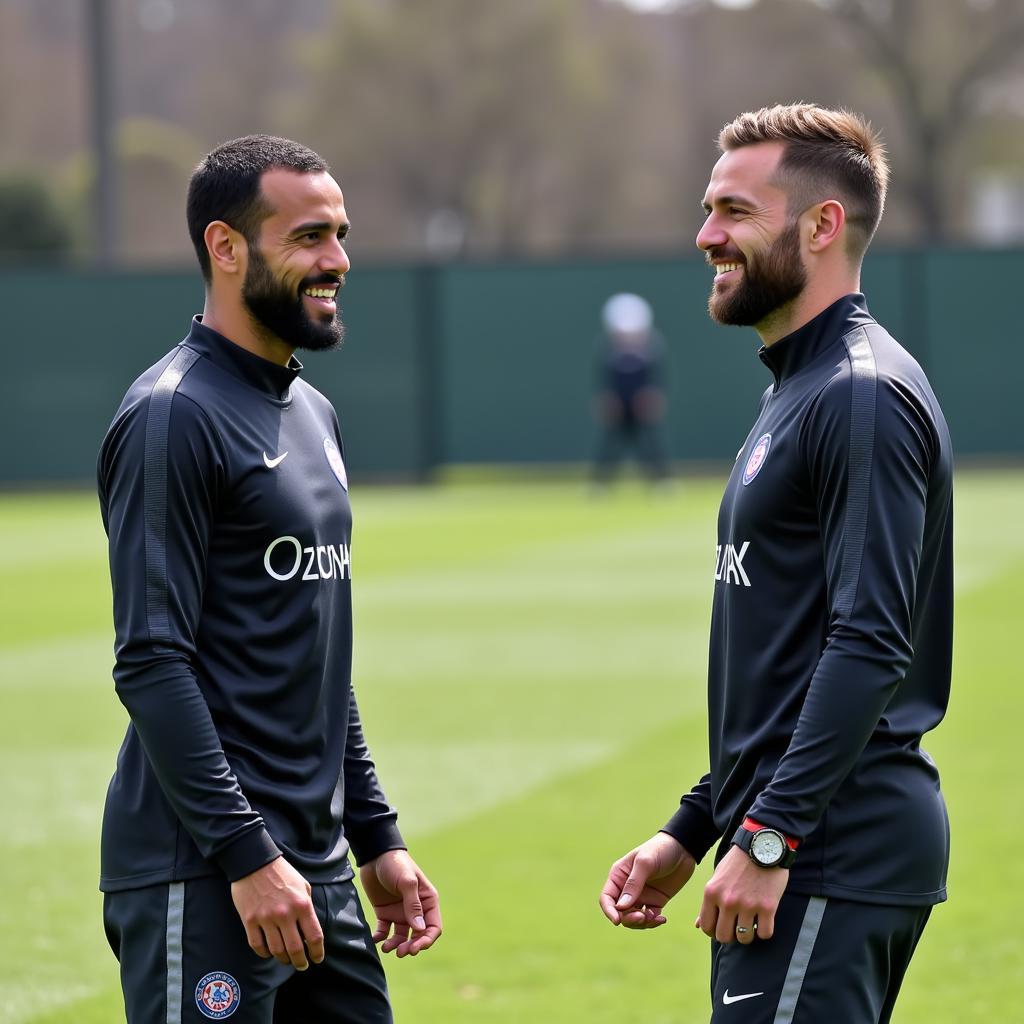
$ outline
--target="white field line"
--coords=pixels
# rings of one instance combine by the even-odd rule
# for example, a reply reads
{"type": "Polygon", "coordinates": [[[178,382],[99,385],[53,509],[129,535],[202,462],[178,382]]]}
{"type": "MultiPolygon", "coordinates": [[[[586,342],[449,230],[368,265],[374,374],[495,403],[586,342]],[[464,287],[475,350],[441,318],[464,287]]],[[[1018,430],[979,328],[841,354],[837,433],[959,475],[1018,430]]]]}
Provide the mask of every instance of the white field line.
{"type": "Polygon", "coordinates": [[[95,522],[68,516],[58,520],[47,517],[41,524],[19,523],[17,541],[0,544],[0,569],[9,570],[23,568],[42,569],[48,566],[64,566],[71,564],[105,563],[107,545],[97,508],[95,522]]]}
{"type": "Polygon", "coordinates": [[[37,688],[43,700],[56,679],[62,688],[106,686],[113,693],[111,671],[114,663],[113,646],[113,627],[109,630],[100,630],[63,637],[48,638],[28,644],[0,648],[0,693],[13,688],[37,688]]]}
{"type": "MultiPolygon", "coordinates": [[[[371,581],[361,589],[363,611],[373,618],[387,610],[407,640],[403,658],[415,647],[422,670],[417,680],[502,653],[501,678],[506,679],[520,667],[542,670],[546,679],[563,675],[567,683],[628,673],[634,662],[638,635],[625,644],[603,646],[598,673],[592,659],[583,674],[576,660],[580,645],[591,645],[596,639],[578,620],[564,625],[551,621],[523,631],[512,643],[502,641],[502,628],[468,630],[464,644],[457,641],[457,618],[453,618],[453,635],[439,636],[434,623],[421,626],[401,613],[405,604],[413,611],[428,599],[432,606],[470,601],[481,607],[529,607],[536,599],[537,578],[528,561],[520,560],[514,573],[499,574],[489,585],[482,585],[480,569],[447,575],[416,574],[371,581]]],[[[510,741],[484,745],[456,742],[433,752],[429,777],[417,769],[422,751],[412,754],[403,744],[381,750],[384,773],[414,791],[400,803],[416,828],[417,807],[431,808],[431,828],[479,811],[565,772],[613,754],[618,744],[580,743],[524,743],[510,741]],[[439,797],[453,780],[469,788],[449,809],[439,797]]],[[[113,659],[110,633],[99,631],[60,639],[49,639],[0,652],[0,691],[31,687],[44,696],[58,679],[62,689],[88,687],[113,698],[109,672],[113,659]]],[[[48,781],[48,801],[36,801],[32,813],[9,815],[5,844],[22,848],[44,840],[54,826],[82,833],[94,828],[103,782],[113,768],[114,749],[102,756],[102,770],[83,770],[48,781]]],[[[546,599],[556,596],[567,607],[595,611],[594,605],[651,595],[651,580],[624,596],[597,557],[605,547],[603,539],[587,538],[562,549],[556,560],[566,565],[566,574],[544,585],[546,599]],[[584,570],[575,562],[583,555],[584,570]]],[[[1017,552],[972,539],[969,567],[958,572],[958,595],[967,595],[1014,568],[1017,552]]],[[[378,623],[360,644],[357,630],[356,654],[377,676],[393,683],[408,673],[407,662],[391,657],[378,623]]],[[[673,646],[662,652],[661,669],[684,671],[691,657],[684,649],[706,636],[706,621],[691,620],[671,634],[673,646]]],[[[679,597],[685,583],[668,570],[660,574],[654,588],[663,600],[679,597]]],[[[21,802],[24,774],[12,764],[5,801],[21,802]]],[[[649,624],[649,648],[664,631],[664,625],[649,624]]],[[[644,537],[635,544],[638,549],[658,548],[658,538],[644,537]]]]}
{"type": "MultiPolygon", "coordinates": [[[[520,546],[485,564],[383,575],[360,584],[357,560],[356,607],[371,611],[405,605],[471,602],[513,608],[536,602],[538,576],[558,567],[557,578],[544,577],[545,596],[592,611],[613,592],[618,600],[672,600],[711,598],[711,579],[673,571],[670,564],[689,565],[706,538],[689,523],[678,532],[662,525],[642,533],[589,535],[520,546]],[[483,570],[493,573],[494,586],[482,586],[483,570]],[[636,583],[627,571],[635,559],[636,583]],[[650,577],[651,562],[659,567],[655,578],[650,577]]],[[[410,836],[422,836],[518,797],[561,776],[615,756],[624,737],[611,742],[518,741],[458,742],[423,749],[394,741],[374,745],[391,797],[402,811],[403,828],[410,836]]],[[[83,753],[76,770],[37,774],[26,770],[24,753],[12,752],[18,763],[4,767],[8,800],[13,797],[16,811],[8,815],[4,844],[24,849],[58,834],[96,835],[105,782],[113,768],[116,749],[83,753]],[[11,785],[11,781],[33,776],[41,792],[33,795],[31,785],[11,785]]],[[[109,687],[113,632],[104,630],[63,638],[41,640],[0,651],[0,690],[31,685],[45,695],[47,682],[59,678],[62,685],[109,687]]],[[[99,990],[56,975],[0,983],[0,1008],[5,1022],[24,1024],[40,1014],[89,997],[99,990]]],[[[997,546],[972,529],[957,547],[957,594],[973,593],[1014,568],[1024,555],[1021,545],[997,546]]],[[[104,541],[95,523],[48,539],[47,558],[56,561],[102,558],[104,541]]],[[[0,567],[7,569],[37,564],[40,549],[34,544],[0,550],[0,567]]],[[[958,524],[958,536],[963,539],[965,515],[958,524]]]]}
{"type": "MultiPolygon", "coordinates": [[[[400,810],[403,829],[410,837],[422,837],[519,797],[562,776],[615,756],[624,740],[620,735],[614,742],[511,741],[447,743],[443,748],[379,741],[374,748],[391,797],[400,810]]],[[[401,605],[477,603],[504,607],[528,605],[536,600],[537,570],[558,564],[564,573],[554,580],[545,579],[544,595],[594,610],[613,589],[617,599],[691,599],[706,591],[710,601],[710,582],[691,578],[685,582],[665,567],[655,582],[646,571],[646,584],[625,587],[617,566],[600,561],[609,546],[604,538],[589,537],[572,544],[545,545],[548,557],[538,547],[496,567],[494,586],[481,586],[481,567],[461,567],[457,573],[431,570],[385,577],[356,586],[356,609],[398,611],[401,605]]],[[[107,754],[83,753],[78,768],[34,777],[34,786],[17,784],[27,778],[23,754],[18,755],[19,764],[3,767],[8,780],[4,803],[13,799],[13,813],[8,813],[4,846],[23,850],[59,834],[88,838],[96,833],[105,782],[113,768],[115,749],[107,754]]],[[[58,675],[63,685],[109,686],[109,668],[113,662],[111,632],[101,631],[56,640],[50,639],[0,651],[0,687],[44,684],[58,675]]],[[[37,976],[17,983],[0,982],[0,1008],[9,1024],[26,1024],[41,1014],[89,997],[99,990],[58,976],[42,979],[37,976]]],[[[1014,568],[1024,550],[999,548],[974,539],[958,548],[957,592],[960,597],[978,590],[1014,568]]],[[[634,555],[646,562],[652,548],[669,549],[663,538],[649,536],[632,546],[634,555]]],[[[546,646],[557,645],[557,632],[548,625],[546,646]]],[[[1,560],[5,566],[18,563],[18,556],[1,560]]]]}
{"type": "Polygon", "coordinates": [[[448,743],[443,746],[394,743],[375,744],[374,753],[386,785],[389,799],[399,810],[399,818],[403,833],[420,838],[436,832],[521,796],[558,778],[607,759],[617,751],[618,742],[570,742],[552,740],[548,742],[526,741],[462,742],[448,743]]]}
{"type": "MultiPolygon", "coordinates": [[[[38,974],[13,982],[0,981],[0,1019],[6,1024],[30,1024],[34,1020],[50,1015],[58,1007],[71,1005],[95,995],[105,986],[95,985],[84,985],[77,982],[73,973],[66,976],[58,974],[43,976],[38,974]]],[[[51,951],[55,956],[59,951],[51,951]]],[[[115,970],[110,973],[116,975],[116,963],[115,970]]]]}
{"type": "Polygon", "coordinates": [[[50,844],[59,836],[63,842],[74,843],[98,838],[100,814],[108,782],[115,769],[117,750],[114,745],[108,750],[41,750],[35,753],[18,750],[0,754],[0,775],[4,780],[4,829],[0,846],[8,850],[25,850],[50,844]]]}
{"type": "MultiPolygon", "coordinates": [[[[496,577],[489,587],[482,584],[480,569],[454,573],[430,570],[355,583],[354,599],[356,615],[386,609],[397,613],[405,604],[420,609],[427,600],[431,607],[469,602],[478,607],[536,606],[538,594],[537,576],[528,565],[519,572],[496,577]]],[[[51,677],[59,668],[64,685],[79,680],[93,686],[100,665],[102,679],[107,680],[113,664],[113,628],[65,637],[53,637],[0,649],[0,690],[51,677]],[[76,666],[80,671],[64,672],[69,666],[76,666]]],[[[625,583],[611,569],[592,566],[586,571],[567,570],[565,576],[544,583],[544,598],[556,597],[571,607],[581,608],[650,598],[653,592],[667,601],[699,598],[704,593],[710,606],[712,581],[697,578],[695,573],[677,575],[667,570],[655,581],[625,583]]],[[[971,558],[959,557],[956,564],[956,594],[965,595],[982,588],[997,577],[1014,570],[1016,561],[1024,560],[1024,548],[1008,551],[988,547],[973,551],[971,558]]]]}
{"type": "MultiPolygon", "coordinates": [[[[400,667],[370,632],[360,642],[360,623],[384,617],[428,650],[445,651],[460,664],[496,642],[509,651],[515,645],[501,643],[501,626],[482,631],[475,625],[463,644],[458,644],[458,616],[453,614],[451,635],[438,637],[436,611],[447,605],[495,608],[529,611],[537,604],[537,579],[530,571],[494,580],[492,586],[482,586],[479,572],[450,574],[415,574],[355,584],[356,658],[374,651],[383,672],[398,672],[400,667]],[[425,605],[431,609],[431,620],[418,629],[416,621],[425,605]]],[[[63,688],[91,688],[112,693],[113,629],[62,637],[54,637],[0,649],[0,692],[32,687],[44,694],[57,678],[63,688]]],[[[673,638],[681,648],[704,637],[707,626],[706,608],[696,614],[692,602],[698,605],[704,592],[710,605],[710,583],[666,574],[654,584],[629,586],[600,572],[589,572],[544,584],[545,601],[555,596],[568,614],[594,612],[608,606],[609,600],[626,603],[651,598],[653,589],[665,602],[679,602],[679,628],[673,638]]],[[[956,570],[956,596],[965,597],[1016,568],[1024,553],[988,549],[973,551],[971,560],[959,559],[956,570]]],[[[532,635],[538,647],[549,652],[548,669],[555,672],[558,661],[571,665],[575,644],[588,641],[586,628],[574,620],[564,626],[550,620],[528,633],[520,622],[517,645],[532,635]]],[[[604,666],[610,674],[622,670],[618,659],[613,657],[604,666]]]]}
{"type": "Polygon", "coordinates": [[[991,538],[969,537],[957,543],[954,559],[954,585],[956,595],[966,595],[982,589],[996,579],[1011,572],[1017,572],[1024,559],[1024,534],[1019,539],[1009,542],[1005,545],[993,544],[991,538]]]}

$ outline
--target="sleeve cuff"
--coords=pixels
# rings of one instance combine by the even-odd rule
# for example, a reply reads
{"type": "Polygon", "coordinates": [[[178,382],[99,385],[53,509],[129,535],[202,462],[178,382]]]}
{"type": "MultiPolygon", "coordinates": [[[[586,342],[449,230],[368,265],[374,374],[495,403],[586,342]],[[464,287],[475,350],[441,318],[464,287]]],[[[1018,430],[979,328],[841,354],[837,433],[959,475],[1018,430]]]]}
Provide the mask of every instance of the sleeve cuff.
{"type": "Polygon", "coordinates": [[[356,832],[347,829],[350,846],[358,866],[362,866],[389,850],[408,848],[394,820],[376,824],[371,830],[361,829],[356,832]]]}
{"type": "Polygon", "coordinates": [[[699,863],[720,838],[720,833],[712,818],[690,804],[684,802],[661,830],[676,839],[694,858],[699,863]]]}
{"type": "Polygon", "coordinates": [[[214,854],[212,858],[226,875],[229,881],[233,882],[250,874],[279,857],[283,854],[264,827],[259,828],[244,834],[214,854]]]}
{"type": "Polygon", "coordinates": [[[752,819],[765,827],[769,827],[778,831],[785,836],[799,844],[815,828],[802,828],[787,817],[771,810],[761,810],[759,798],[747,813],[746,817],[752,819]]]}

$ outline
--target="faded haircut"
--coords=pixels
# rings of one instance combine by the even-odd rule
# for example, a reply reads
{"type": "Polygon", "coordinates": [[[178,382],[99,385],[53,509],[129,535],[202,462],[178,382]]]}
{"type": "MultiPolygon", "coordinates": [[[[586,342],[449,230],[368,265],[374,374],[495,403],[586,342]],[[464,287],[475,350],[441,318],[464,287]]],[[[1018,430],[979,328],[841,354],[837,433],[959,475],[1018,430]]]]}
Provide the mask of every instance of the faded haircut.
{"type": "Polygon", "coordinates": [[[721,129],[718,142],[723,152],[764,142],[782,142],[785,150],[777,168],[777,184],[788,193],[788,213],[794,217],[813,204],[832,198],[840,200],[845,210],[848,233],[847,253],[859,263],[871,240],[882,216],[889,177],[889,168],[884,148],[879,135],[863,116],[849,111],[828,109],[807,102],[785,105],[777,105],[742,114],[721,129]]]}
{"type": "Polygon", "coordinates": [[[287,139],[266,135],[249,135],[222,144],[204,157],[193,173],[188,186],[186,210],[188,229],[206,283],[212,280],[210,258],[204,237],[207,226],[214,221],[223,221],[244,236],[250,245],[256,244],[261,223],[272,211],[261,191],[262,174],[271,169],[287,169],[302,173],[329,172],[328,163],[311,149],[287,139]]]}

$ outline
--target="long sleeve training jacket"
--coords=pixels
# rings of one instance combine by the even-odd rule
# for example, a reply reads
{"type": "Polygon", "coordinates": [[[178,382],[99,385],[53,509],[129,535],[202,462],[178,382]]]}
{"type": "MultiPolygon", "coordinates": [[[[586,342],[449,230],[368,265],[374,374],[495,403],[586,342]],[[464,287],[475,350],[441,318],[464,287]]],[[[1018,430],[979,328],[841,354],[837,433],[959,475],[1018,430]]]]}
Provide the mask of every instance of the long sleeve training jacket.
{"type": "Polygon", "coordinates": [[[709,664],[710,773],[688,794],[665,829],[699,858],[721,837],[720,858],[745,815],[802,841],[788,888],[800,893],[891,904],[929,904],[945,899],[949,828],[936,767],[919,742],[940,721],[949,700],[952,640],[952,459],[949,435],[940,407],[920,366],[871,318],[861,294],[839,300],[799,330],[759,353],[775,377],[728,480],[720,510],[709,664]]]}
{"type": "Polygon", "coordinates": [[[188,338],[132,384],[103,442],[98,466],[100,505],[109,543],[116,638],[114,685],[131,719],[107,795],[101,848],[101,889],[111,891],[223,872],[234,881],[282,854],[311,881],[329,882],[350,876],[349,847],[362,862],[403,844],[393,811],[383,797],[365,743],[351,685],[351,514],[337,418],[327,399],[297,377],[301,365],[281,367],[254,356],[194,319],[188,338]]]}

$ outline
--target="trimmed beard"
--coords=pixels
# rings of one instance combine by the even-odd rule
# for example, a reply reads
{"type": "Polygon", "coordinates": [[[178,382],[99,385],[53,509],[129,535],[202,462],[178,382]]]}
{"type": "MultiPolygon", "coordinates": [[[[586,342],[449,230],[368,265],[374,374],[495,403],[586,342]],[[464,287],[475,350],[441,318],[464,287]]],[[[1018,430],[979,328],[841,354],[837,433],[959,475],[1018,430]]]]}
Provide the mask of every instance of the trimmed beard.
{"type": "Polygon", "coordinates": [[[313,351],[324,351],[341,347],[344,337],[344,324],[337,313],[328,320],[316,320],[310,316],[304,305],[302,294],[306,288],[339,283],[337,276],[323,275],[303,280],[295,294],[274,275],[257,244],[249,243],[249,262],[242,290],[242,300],[252,318],[278,339],[290,347],[313,351]]]}
{"type": "Polygon", "coordinates": [[[745,262],[740,281],[729,291],[719,296],[713,287],[708,306],[710,317],[721,324],[740,326],[757,326],[781,307],[798,297],[806,287],[807,275],[800,254],[799,224],[795,221],[780,234],[763,255],[745,262]]]}

